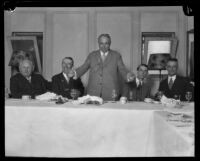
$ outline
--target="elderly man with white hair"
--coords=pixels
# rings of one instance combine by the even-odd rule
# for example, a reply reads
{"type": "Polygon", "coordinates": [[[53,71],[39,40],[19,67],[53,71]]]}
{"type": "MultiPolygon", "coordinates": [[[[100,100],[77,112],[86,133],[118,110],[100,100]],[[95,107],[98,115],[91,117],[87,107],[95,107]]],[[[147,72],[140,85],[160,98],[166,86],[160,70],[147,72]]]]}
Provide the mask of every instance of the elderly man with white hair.
{"type": "Polygon", "coordinates": [[[30,98],[35,98],[36,95],[39,95],[45,93],[47,90],[47,86],[46,81],[42,76],[42,75],[34,73],[34,63],[29,59],[23,59],[19,64],[19,73],[18,73],[10,78],[10,85],[11,97],[14,98],[22,98],[23,95],[28,95],[32,97],[30,98]]]}

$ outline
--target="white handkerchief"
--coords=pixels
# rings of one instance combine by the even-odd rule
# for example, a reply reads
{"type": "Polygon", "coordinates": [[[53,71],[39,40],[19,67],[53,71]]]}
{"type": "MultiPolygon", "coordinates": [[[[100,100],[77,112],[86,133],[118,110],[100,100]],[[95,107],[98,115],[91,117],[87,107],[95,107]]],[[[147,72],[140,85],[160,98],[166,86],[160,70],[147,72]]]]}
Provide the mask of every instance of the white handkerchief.
{"type": "Polygon", "coordinates": [[[85,104],[90,101],[96,101],[100,103],[98,104],[103,104],[103,99],[99,97],[95,96],[85,95],[87,96],[79,97],[78,99],[79,103],[84,103],[85,104]]]}
{"type": "Polygon", "coordinates": [[[161,100],[162,105],[169,107],[174,107],[180,102],[177,100],[168,98],[164,95],[162,96],[160,102],[161,100]]]}
{"type": "Polygon", "coordinates": [[[36,96],[35,99],[40,100],[46,100],[55,99],[57,95],[54,93],[50,92],[46,92],[46,93],[36,96]]]}

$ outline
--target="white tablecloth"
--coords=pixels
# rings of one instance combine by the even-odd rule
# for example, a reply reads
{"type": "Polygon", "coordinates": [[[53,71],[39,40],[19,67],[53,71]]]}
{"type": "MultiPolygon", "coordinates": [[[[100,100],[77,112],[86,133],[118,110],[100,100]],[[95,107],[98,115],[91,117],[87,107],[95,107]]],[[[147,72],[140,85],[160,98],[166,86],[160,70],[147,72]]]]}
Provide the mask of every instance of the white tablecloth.
{"type": "MultiPolygon", "coordinates": [[[[34,100],[28,101],[11,99],[5,101],[5,156],[25,156],[48,157],[109,157],[158,156],[192,156],[194,152],[194,137],[187,137],[187,133],[183,134],[181,131],[171,124],[167,122],[164,113],[164,107],[159,104],[151,104],[139,102],[128,103],[122,106],[119,102],[115,103],[106,103],[100,106],[90,105],[74,105],[70,102],[60,105],[56,105],[55,102],[40,101],[34,100]]],[[[188,107],[189,111],[193,110],[193,108],[188,107]]]]}

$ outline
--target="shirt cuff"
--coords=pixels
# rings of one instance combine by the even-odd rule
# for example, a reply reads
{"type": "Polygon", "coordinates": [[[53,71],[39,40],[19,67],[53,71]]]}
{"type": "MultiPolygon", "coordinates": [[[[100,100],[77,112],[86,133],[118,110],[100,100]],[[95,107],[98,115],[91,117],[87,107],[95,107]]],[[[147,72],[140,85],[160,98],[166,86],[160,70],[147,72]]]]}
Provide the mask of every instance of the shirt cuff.
{"type": "Polygon", "coordinates": [[[77,80],[75,79],[79,78],[77,76],[76,70],[74,70],[74,75],[73,79],[77,80]]]}

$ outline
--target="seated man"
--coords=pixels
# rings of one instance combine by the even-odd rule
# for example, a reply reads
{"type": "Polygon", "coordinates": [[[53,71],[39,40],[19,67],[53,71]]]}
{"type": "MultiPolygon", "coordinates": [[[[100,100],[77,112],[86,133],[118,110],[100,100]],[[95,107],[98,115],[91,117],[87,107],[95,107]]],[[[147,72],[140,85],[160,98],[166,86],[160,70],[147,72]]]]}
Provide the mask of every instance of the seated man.
{"type": "Polygon", "coordinates": [[[137,68],[137,75],[134,81],[132,82],[125,83],[125,85],[123,95],[124,96],[128,98],[128,100],[139,101],[144,101],[145,98],[150,98],[151,91],[151,87],[152,83],[150,79],[148,77],[147,79],[148,73],[148,66],[145,64],[140,64],[137,68]]]}
{"type": "Polygon", "coordinates": [[[25,59],[32,59],[33,61],[31,54],[22,50],[15,50],[12,55],[10,61],[8,65],[11,66],[11,75],[13,76],[17,73],[19,72],[19,62],[25,59]]]}
{"type": "MultiPolygon", "coordinates": [[[[159,91],[161,91],[166,97],[171,98],[175,98],[175,96],[180,96],[180,100],[183,101],[187,100],[186,99],[185,96],[186,92],[190,91],[191,92],[193,93],[193,87],[191,83],[190,85],[189,79],[182,77],[177,75],[178,64],[178,60],[175,58],[170,58],[167,63],[166,66],[166,68],[168,72],[168,77],[162,81],[160,82],[159,91]]],[[[194,96],[192,99],[193,100],[194,96]]]]}
{"type": "Polygon", "coordinates": [[[28,59],[23,59],[25,60],[20,61],[19,66],[19,73],[18,73],[10,78],[10,89],[12,98],[20,98],[24,95],[28,95],[32,97],[30,98],[35,98],[36,95],[39,95],[44,93],[47,91],[46,86],[46,80],[39,74],[34,73],[34,65],[32,61],[28,59]]]}
{"type": "Polygon", "coordinates": [[[82,83],[80,78],[76,79],[76,80],[71,77],[73,77],[70,73],[74,64],[74,62],[72,58],[70,57],[65,57],[62,61],[62,72],[52,77],[52,91],[57,94],[67,98],[72,98],[70,94],[71,90],[74,89],[75,89],[76,93],[77,93],[76,97],[82,96],[84,93],[84,87],[82,83]]]}

